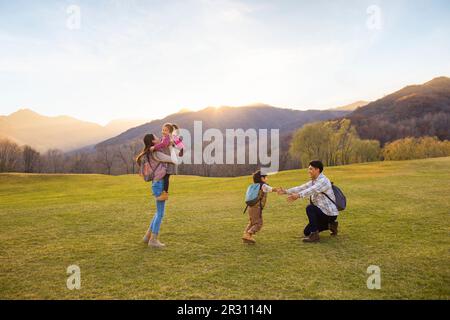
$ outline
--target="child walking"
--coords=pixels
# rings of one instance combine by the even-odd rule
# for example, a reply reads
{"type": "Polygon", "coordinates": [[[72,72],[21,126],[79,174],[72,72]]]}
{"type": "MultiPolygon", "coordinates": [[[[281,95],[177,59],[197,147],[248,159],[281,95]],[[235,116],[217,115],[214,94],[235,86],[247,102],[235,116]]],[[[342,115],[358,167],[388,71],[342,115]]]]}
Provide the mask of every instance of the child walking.
{"type": "Polygon", "coordinates": [[[268,179],[267,175],[262,175],[260,169],[253,174],[253,180],[254,184],[249,186],[247,193],[247,197],[254,198],[247,202],[247,206],[249,218],[249,222],[244,231],[242,239],[244,243],[255,243],[256,241],[253,236],[261,229],[263,225],[263,221],[262,212],[265,206],[267,199],[267,193],[272,192],[278,192],[280,188],[273,188],[267,184],[268,179]],[[254,196],[251,195],[252,192],[254,196]]]}

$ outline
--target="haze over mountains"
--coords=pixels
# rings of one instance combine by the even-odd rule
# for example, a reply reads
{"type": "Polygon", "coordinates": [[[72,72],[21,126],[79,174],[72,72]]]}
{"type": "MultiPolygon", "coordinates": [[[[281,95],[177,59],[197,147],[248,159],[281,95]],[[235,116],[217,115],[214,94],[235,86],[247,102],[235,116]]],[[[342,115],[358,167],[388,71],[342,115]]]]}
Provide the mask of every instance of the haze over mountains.
{"type": "Polygon", "coordinates": [[[99,147],[110,145],[119,145],[142,139],[146,133],[154,133],[159,135],[163,124],[167,122],[176,124],[180,127],[193,132],[194,121],[202,121],[203,130],[210,128],[215,128],[221,130],[237,128],[247,129],[251,128],[258,129],[280,129],[280,134],[284,134],[289,133],[309,122],[328,120],[344,116],[349,113],[348,111],[330,110],[318,111],[320,110],[310,110],[304,111],[280,108],[267,105],[260,104],[241,107],[231,107],[227,106],[219,107],[209,107],[199,111],[193,112],[183,112],[170,115],[162,119],[156,120],[128,130],[121,134],[113,138],[107,140],[97,145],[99,147]]]}
{"type": "Polygon", "coordinates": [[[118,134],[131,127],[142,123],[141,121],[125,120],[116,120],[112,121],[105,126],[94,123],[83,121],[67,116],[62,116],[50,117],[41,115],[29,109],[21,109],[7,116],[0,116],[0,138],[5,137],[21,145],[29,145],[41,152],[51,149],[59,149],[63,151],[67,151],[91,145],[118,134]]]}
{"type": "Polygon", "coordinates": [[[297,110],[276,108],[268,105],[255,105],[242,108],[224,107],[216,108],[210,107],[197,112],[184,112],[171,115],[163,119],[153,121],[131,129],[115,137],[98,144],[97,147],[124,144],[136,140],[140,140],[147,133],[154,133],[159,134],[162,124],[166,122],[172,122],[192,132],[194,120],[202,120],[204,128],[216,128],[222,130],[229,128],[253,128],[257,129],[264,128],[270,129],[279,127],[281,135],[287,135],[307,123],[335,119],[344,117],[350,119],[363,139],[377,139],[383,144],[393,140],[410,136],[436,136],[441,139],[450,139],[450,77],[438,77],[421,85],[411,85],[370,103],[361,100],[351,104],[323,111],[313,110],[301,111],[297,110]]]}
{"type": "Polygon", "coordinates": [[[332,110],[340,110],[349,111],[353,111],[360,107],[367,105],[370,102],[361,100],[350,104],[338,107],[331,109],[332,110]]]}
{"type": "Polygon", "coordinates": [[[450,139],[450,77],[439,77],[420,85],[411,85],[370,103],[360,101],[344,106],[326,110],[299,110],[279,108],[263,104],[258,104],[241,107],[209,107],[199,111],[184,110],[161,119],[145,122],[145,120],[115,120],[104,126],[66,116],[47,117],[27,109],[22,109],[7,116],[0,116],[0,138],[6,137],[21,145],[27,144],[41,151],[54,148],[66,151],[81,149],[91,146],[101,147],[125,144],[139,140],[147,133],[159,134],[163,123],[168,122],[174,123],[192,132],[194,121],[202,121],[203,129],[216,128],[221,130],[237,128],[272,129],[279,129],[282,137],[288,136],[295,130],[307,123],[342,118],[351,119],[362,139],[377,139],[383,144],[396,139],[409,136],[436,136],[441,139],[450,139]]]}

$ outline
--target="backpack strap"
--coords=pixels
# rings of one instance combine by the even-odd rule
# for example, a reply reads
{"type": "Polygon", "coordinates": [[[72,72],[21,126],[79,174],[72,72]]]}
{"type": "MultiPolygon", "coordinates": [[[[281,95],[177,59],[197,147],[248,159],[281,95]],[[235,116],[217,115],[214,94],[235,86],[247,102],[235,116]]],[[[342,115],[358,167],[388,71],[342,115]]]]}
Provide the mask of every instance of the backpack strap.
{"type": "Polygon", "coordinates": [[[337,207],[337,206],[336,202],[331,199],[325,192],[320,192],[323,194],[337,207]]]}
{"type": "Polygon", "coordinates": [[[264,190],[263,192],[262,188],[264,184],[265,183],[260,183],[260,194],[262,190],[262,195],[260,195],[259,203],[260,205],[261,213],[262,215],[263,208],[262,204],[262,200],[264,196],[264,190]]]}

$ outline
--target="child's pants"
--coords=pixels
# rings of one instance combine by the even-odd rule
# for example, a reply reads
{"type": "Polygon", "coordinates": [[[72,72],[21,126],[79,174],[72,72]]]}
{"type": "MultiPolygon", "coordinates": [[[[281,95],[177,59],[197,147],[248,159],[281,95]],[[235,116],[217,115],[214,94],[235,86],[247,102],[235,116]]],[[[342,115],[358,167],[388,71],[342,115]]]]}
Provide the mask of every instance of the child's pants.
{"type": "Polygon", "coordinates": [[[245,231],[247,233],[254,234],[259,231],[260,231],[263,225],[262,211],[259,206],[258,204],[257,206],[248,208],[249,218],[249,223],[246,228],[245,231]]]}
{"type": "Polygon", "coordinates": [[[164,187],[164,191],[167,192],[169,191],[169,184],[170,174],[166,174],[163,179],[164,187]]]}

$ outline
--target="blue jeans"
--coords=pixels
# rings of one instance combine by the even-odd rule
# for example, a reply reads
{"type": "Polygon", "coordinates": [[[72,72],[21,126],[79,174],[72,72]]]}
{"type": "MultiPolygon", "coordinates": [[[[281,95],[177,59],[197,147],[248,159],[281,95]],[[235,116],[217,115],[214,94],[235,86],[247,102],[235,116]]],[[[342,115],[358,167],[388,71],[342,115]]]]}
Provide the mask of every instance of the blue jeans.
{"type": "MultiPolygon", "coordinates": [[[[157,210],[151,222],[149,229],[150,229],[152,233],[157,234],[159,233],[160,228],[162,220],[164,216],[165,208],[165,201],[156,201],[156,206],[157,210]]],[[[152,182],[152,190],[155,197],[158,197],[162,192],[164,188],[164,181],[162,180],[158,180],[160,181],[152,182]]]]}

